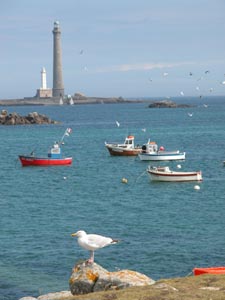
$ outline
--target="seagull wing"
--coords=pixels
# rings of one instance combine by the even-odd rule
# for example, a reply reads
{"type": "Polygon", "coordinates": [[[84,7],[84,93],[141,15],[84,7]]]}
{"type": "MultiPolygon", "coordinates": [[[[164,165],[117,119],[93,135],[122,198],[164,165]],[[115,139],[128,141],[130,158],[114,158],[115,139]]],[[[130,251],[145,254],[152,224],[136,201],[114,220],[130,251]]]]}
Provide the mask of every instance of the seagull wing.
{"type": "Polygon", "coordinates": [[[88,244],[92,247],[96,249],[102,248],[108,245],[113,243],[113,239],[108,237],[105,237],[100,235],[92,234],[88,234],[88,244]]]}

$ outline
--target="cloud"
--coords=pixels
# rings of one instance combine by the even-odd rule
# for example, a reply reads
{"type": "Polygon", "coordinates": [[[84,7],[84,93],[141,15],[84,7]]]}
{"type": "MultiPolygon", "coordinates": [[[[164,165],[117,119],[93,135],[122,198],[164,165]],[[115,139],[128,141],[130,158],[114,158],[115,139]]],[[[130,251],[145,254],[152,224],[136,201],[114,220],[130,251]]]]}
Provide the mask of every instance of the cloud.
{"type": "Polygon", "coordinates": [[[177,67],[185,65],[192,65],[196,63],[192,62],[173,62],[171,63],[146,63],[128,64],[124,64],[112,66],[101,67],[96,69],[95,72],[98,73],[121,72],[136,71],[143,71],[157,69],[170,68],[177,67]]]}

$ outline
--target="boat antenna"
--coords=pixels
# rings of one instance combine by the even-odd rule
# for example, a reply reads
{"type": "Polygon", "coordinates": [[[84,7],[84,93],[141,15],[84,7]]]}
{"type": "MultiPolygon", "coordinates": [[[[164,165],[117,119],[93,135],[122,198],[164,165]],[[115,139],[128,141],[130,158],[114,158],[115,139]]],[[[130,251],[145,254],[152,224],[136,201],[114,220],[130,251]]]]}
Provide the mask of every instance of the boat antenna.
{"type": "Polygon", "coordinates": [[[62,144],[65,137],[65,136],[69,136],[72,132],[72,129],[71,128],[67,128],[62,137],[59,143],[60,144],[62,144]]]}

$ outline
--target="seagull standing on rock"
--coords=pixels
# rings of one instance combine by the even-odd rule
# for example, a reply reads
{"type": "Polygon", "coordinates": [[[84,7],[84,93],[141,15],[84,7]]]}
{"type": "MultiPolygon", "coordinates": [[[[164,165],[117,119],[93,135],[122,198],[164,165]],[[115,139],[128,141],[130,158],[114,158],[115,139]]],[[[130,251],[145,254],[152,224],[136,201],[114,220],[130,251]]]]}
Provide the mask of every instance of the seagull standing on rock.
{"type": "Polygon", "coordinates": [[[90,251],[90,258],[85,262],[88,264],[93,264],[94,262],[94,251],[107,246],[111,244],[115,244],[119,242],[119,240],[112,239],[112,238],[99,235],[95,234],[87,234],[85,231],[81,230],[74,233],[72,234],[73,238],[74,236],[78,237],[78,244],[83,248],[90,251]]]}

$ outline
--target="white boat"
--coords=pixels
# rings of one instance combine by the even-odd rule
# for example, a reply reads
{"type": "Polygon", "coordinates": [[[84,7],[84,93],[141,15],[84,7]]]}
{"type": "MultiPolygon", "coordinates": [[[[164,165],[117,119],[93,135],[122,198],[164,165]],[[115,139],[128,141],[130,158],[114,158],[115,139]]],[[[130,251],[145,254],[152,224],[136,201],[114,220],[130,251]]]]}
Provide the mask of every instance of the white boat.
{"type": "Polygon", "coordinates": [[[59,105],[63,105],[63,101],[62,97],[60,97],[59,104],[59,105]]]}
{"type": "Polygon", "coordinates": [[[126,137],[125,140],[123,144],[113,143],[106,143],[105,141],[105,145],[111,155],[116,156],[137,156],[141,151],[141,147],[139,146],[135,146],[134,143],[134,136],[130,135],[126,137]]]}
{"type": "Polygon", "coordinates": [[[155,142],[151,142],[149,139],[148,143],[143,145],[141,153],[138,154],[140,160],[147,161],[161,161],[180,160],[184,160],[185,158],[185,152],[180,152],[179,150],[173,151],[165,151],[163,147],[158,148],[158,146],[155,142]]]}
{"type": "Polygon", "coordinates": [[[72,96],[69,101],[70,106],[71,105],[74,105],[74,102],[72,96]]]}
{"type": "Polygon", "coordinates": [[[151,179],[151,180],[156,181],[176,182],[191,181],[202,181],[202,175],[201,171],[187,172],[180,172],[169,170],[171,169],[167,166],[165,167],[157,167],[149,166],[147,170],[148,173],[151,179]]]}

